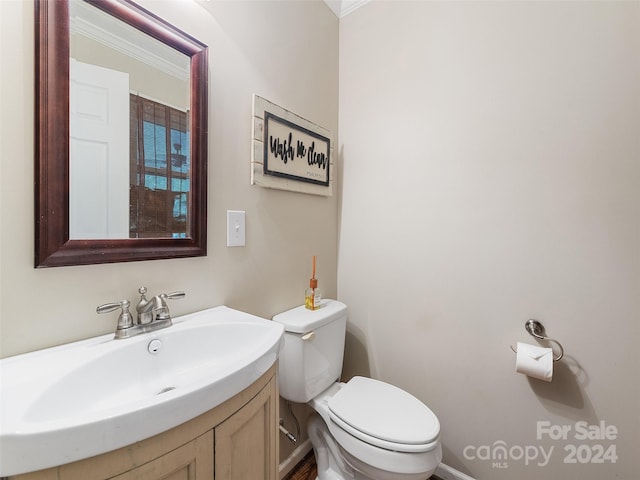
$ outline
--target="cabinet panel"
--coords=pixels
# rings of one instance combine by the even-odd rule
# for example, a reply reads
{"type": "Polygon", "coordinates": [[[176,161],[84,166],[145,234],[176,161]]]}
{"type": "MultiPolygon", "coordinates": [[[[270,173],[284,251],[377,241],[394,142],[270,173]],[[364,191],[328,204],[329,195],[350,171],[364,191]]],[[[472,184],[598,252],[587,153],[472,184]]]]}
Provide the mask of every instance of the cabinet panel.
{"type": "Polygon", "coordinates": [[[276,404],[278,399],[274,380],[266,387],[239,411],[215,428],[215,480],[276,480],[277,476],[277,440],[276,436],[277,422],[276,404]]]}
{"type": "Polygon", "coordinates": [[[120,475],[111,478],[113,480],[209,480],[213,478],[213,432],[211,431],[194,440],[154,460],[120,475]]]}

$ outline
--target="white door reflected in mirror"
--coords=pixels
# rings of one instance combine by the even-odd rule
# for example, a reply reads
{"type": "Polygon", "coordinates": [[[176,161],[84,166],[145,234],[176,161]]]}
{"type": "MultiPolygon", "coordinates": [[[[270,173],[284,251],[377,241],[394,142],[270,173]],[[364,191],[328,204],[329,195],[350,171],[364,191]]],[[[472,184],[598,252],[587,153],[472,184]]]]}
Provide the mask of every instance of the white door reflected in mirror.
{"type": "Polygon", "coordinates": [[[70,59],[70,155],[69,226],[71,239],[96,239],[129,238],[129,74],[70,59]]]}

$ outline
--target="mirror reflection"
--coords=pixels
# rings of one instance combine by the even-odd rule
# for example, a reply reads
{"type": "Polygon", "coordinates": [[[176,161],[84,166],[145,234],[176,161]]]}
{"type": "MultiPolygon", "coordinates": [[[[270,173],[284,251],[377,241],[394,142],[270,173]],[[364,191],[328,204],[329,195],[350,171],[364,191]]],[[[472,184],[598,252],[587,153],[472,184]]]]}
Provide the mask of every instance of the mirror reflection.
{"type": "Polygon", "coordinates": [[[71,0],[69,4],[69,78],[69,239],[188,238],[190,222],[191,157],[190,152],[190,57],[118,19],[81,0],[71,0]]]}

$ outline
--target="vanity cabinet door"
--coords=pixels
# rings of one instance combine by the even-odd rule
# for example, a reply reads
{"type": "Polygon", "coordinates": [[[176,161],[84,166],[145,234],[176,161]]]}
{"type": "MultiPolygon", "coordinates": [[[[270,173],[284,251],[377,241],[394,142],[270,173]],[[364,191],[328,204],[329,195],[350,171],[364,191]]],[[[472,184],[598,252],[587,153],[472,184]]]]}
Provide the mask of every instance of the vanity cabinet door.
{"type": "Polygon", "coordinates": [[[112,480],[213,480],[213,431],[210,431],[182,446],[130,471],[111,478],[112,480]]]}
{"type": "Polygon", "coordinates": [[[277,430],[277,404],[278,398],[275,377],[251,400],[241,409],[215,428],[215,480],[276,480],[278,475],[277,430]]]}

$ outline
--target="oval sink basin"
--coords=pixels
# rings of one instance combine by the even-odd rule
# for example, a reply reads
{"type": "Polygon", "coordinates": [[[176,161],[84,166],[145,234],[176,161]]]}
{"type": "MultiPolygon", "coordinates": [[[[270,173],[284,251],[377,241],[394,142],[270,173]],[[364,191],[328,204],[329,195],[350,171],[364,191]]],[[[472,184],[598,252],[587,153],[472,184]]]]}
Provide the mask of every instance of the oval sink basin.
{"type": "Polygon", "coordinates": [[[18,474],[64,464],[110,451],[156,435],[181,424],[219,405],[253,383],[275,363],[283,340],[283,326],[274,322],[222,306],[173,319],[172,327],[116,341],[111,334],[0,360],[0,477],[18,474]]]}

